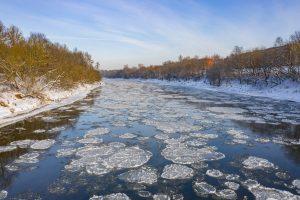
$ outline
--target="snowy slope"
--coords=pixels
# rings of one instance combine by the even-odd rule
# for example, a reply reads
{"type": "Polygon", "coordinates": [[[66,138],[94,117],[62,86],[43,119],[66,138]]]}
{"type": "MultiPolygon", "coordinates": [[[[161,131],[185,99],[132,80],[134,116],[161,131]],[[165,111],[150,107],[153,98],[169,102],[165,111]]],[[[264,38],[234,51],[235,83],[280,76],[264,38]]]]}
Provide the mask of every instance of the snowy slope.
{"type": "Polygon", "coordinates": [[[182,86],[191,87],[195,88],[215,91],[220,92],[239,94],[246,95],[254,96],[265,97],[271,98],[279,100],[288,100],[298,102],[300,102],[300,83],[290,81],[286,81],[281,84],[274,87],[266,86],[260,85],[262,86],[256,86],[244,84],[241,84],[236,81],[236,82],[225,83],[220,86],[213,86],[209,84],[202,80],[198,81],[175,81],[157,80],[151,79],[149,80],[138,80],[140,81],[144,81],[157,83],[165,85],[182,86]]]}
{"type": "Polygon", "coordinates": [[[29,97],[23,98],[20,99],[16,97],[17,92],[9,91],[0,94],[0,102],[4,103],[6,106],[0,105],[0,127],[19,121],[23,119],[37,114],[41,112],[49,110],[68,104],[72,103],[78,100],[83,98],[92,90],[100,86],[103,83],[98,83],[94,84],[83,84],[71,90],[67,91],[57,90],[53,90],[45,91],[45,95],[50,99],[48,101],[42,102],[38,99],[29,97]]]}

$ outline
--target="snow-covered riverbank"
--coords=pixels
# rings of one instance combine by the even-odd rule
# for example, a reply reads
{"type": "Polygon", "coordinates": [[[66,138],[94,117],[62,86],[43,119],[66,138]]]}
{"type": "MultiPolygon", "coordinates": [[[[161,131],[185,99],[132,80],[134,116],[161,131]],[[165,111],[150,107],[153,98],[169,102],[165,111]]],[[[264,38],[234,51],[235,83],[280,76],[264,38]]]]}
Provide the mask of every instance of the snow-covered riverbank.
{"type": "Polygon", "coordinates": [[[18,97],[18,92],[8,91],[0,94],[0,127],[13,123],[26,118],[37,114],[41,112],[49,110],[65,105],[70,104],[76,101],[85,97],[92,90],[98,87],[103,84],[101,81],[100,83],[90,84],[83,84],[73,89],[68,91],[58,90],[49,90],[44,92],[48,100],[46,101],[42,101],[36,98],[28,97],[22,98],[18,97]]]}
{"type": "Polygon", "coordinates": [[[138,79],[138,81],[142,81],[154,83],[158,83],[163,85],[182,86],[190,87],[215,91],[229,93],[246,95],[271,98],[279,100],[289,100],[291,101],[300,102],[300,84],[292,81],[287,81],[279,85],[273,87],[269,86],[256,86],[244,84],[240,84],[236,82],[225,83],[220,86],[213,86],[209,84],[202,80],[200,81],[171,81],[151,79],[146,80],[138,79]]]}

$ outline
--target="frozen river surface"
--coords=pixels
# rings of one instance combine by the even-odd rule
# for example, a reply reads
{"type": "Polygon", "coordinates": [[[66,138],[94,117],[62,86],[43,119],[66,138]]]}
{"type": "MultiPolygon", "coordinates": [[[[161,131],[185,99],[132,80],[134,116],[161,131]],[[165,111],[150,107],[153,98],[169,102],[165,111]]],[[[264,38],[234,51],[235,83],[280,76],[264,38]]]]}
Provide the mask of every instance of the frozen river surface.
{"type": "Polygon", "coordinates": [[[73,104],[50,111],[0,129],[0,199],[121,199],[153,199],[157,200],[172,199],[244,199],[300,199],[300,104],[288,101],[279,101],[263,98],[235,95],[182,87],[164,86],[157,83],[148,83],[140,81],[120,80],[105,80],[105,85],[95,90],[86,98],[73,104]]]}

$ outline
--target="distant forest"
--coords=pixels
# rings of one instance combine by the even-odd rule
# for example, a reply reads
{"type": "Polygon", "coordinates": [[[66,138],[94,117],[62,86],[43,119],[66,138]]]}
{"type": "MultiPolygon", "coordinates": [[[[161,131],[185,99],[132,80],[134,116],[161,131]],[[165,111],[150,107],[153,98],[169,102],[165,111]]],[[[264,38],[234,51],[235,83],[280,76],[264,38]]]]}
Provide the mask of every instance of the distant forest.
{"type": "Polygon", "coordinates": [[[227,82],[233,80],[237,80],[241,83],[254,84],[279,84],[288,79],[294,81],[300,81],[300,32],[294,32],[286,42],[280,37],[276,38],[274,46],[270,48],[257,48],[245,51],[242,47],[235,46],[232,52],[229,56],[223,58],[218,55],[208,56],[200,58],[196,56],[194,57],[185,57],[179,56],[178,61],[167,61],[160,65],[145,66],[141,64],[137,67],[129,67],[126,64],[122,70],[106,70],[102,72],[105,77],[114,78],[135,78],[150,79],[173,80],[197,80],[204,79],[213,85],[220,85],[224,82],[227,82]]]}
{"type": "Polygon", "coordinates": [[[57,43],[53,43],[46,38],[45,35],[38,33],[31,33],[29,37],[25,38],[19,29],[15,26],[6,27],[0,22],[0,84],[9,89],[14,89],[30,96],[39,96],[44,90],[54,88],[68,89],[73,87],[80,83],[92,83],[101,80],[101,74],[96,68],[100,67],[98,63],[94,64],[91,56],[87,53],[76,50],[70,51],[65,45],[61,45],[57,43]]]}

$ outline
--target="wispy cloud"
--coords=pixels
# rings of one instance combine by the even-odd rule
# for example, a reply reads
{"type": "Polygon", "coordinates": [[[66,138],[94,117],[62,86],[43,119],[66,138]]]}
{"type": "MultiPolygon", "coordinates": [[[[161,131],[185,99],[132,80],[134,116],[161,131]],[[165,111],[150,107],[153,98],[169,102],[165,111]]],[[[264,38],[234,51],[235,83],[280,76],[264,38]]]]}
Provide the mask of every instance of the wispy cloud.
{"type": "Polygon", "coordinates": [[[272,45],[274,38],[280,35],[286,37],[294,31],[300,28],[297,20],[300,16],[300,2],[296,0],[285,1],[267,0],[239,1],[235,0],[229,1],[222,0],[218,1],[178,0],[166,0],[162,1],[150,0],[141,1],[135,0],[118,0],[108,1],[104,0],[98,1],[94,0],[82,1],[36,1],[32,0],[22,1],[0,1],[0,10],[4,23],[20,26],[27,33],[31,31],[37,31],[45,33],[52,40],[65,43],[72,48],[77,47],[83,50],[91,52],[94,58],[99,61],[107,68],[115,68],[120,67],[124,64],[137,65],[138,63],[155,64],[170,59],[175,59],[180,54],[193,56],[198,55],[202,56],[217,53],[223,55],[228,54],[234,45],[243,45],[246,49],[264,45],[267,46],[272,45]]]}

